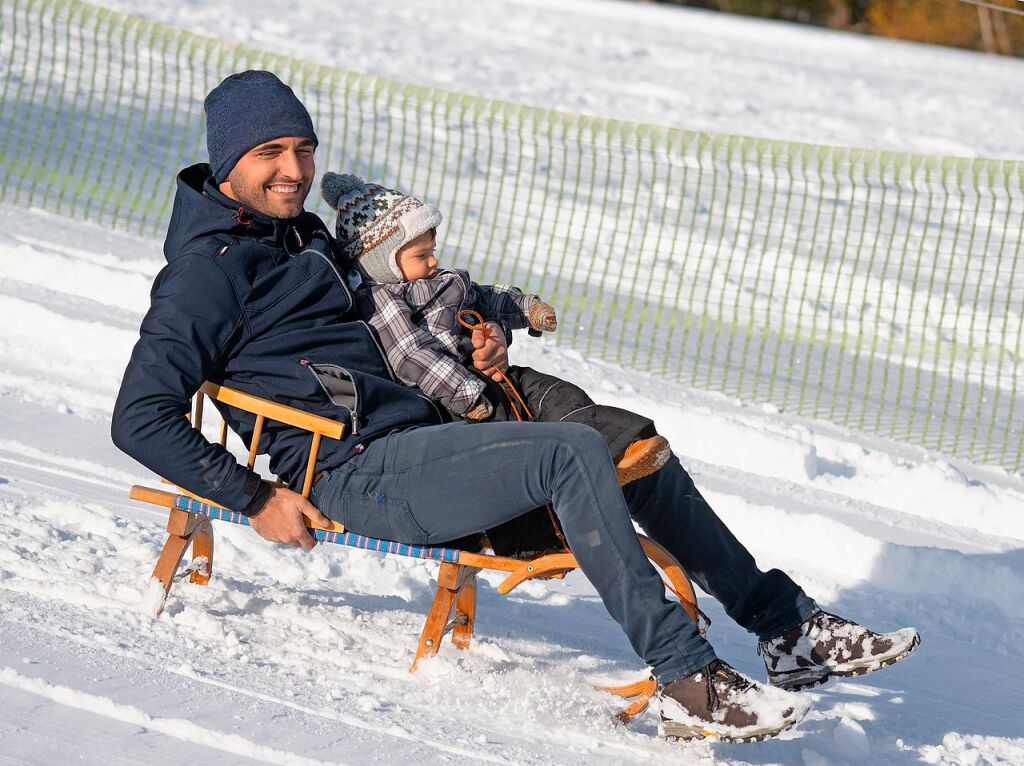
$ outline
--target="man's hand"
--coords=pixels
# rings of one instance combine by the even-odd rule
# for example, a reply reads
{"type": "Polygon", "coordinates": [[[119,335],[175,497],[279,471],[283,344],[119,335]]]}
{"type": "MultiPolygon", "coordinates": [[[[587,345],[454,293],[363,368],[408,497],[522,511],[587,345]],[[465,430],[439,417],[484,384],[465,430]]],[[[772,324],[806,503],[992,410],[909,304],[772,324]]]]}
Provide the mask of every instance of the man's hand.
{"type": "Polygon", "coordinates": [[[471,338],[475,350],[472,355],[474,366],[487,376],[495,380],[501,379],[498,372],[506,370],[508,361],[507,354],[507,345],[505,341],[504,332],[500,325],[494,322],[487,322],[483,328],[473,330],[471,338]]]}
{"type": "Polygon", "coordinates": [[[269,541],[310,550],[316,545],[316,541],[306,529],[306,516],[314,525],[330,526],[330,520],[300,494],[285,488],[275,486],[272,490],[271,495],[261,510],[250,518],[250,525],[260,536],[269,541]]]}

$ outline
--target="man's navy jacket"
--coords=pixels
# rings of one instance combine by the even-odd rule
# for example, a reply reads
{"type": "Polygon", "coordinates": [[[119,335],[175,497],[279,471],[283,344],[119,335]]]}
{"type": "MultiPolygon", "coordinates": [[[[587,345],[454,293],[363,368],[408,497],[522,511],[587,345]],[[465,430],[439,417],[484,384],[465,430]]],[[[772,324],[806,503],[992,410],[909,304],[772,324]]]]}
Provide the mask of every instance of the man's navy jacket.
{"type": "MultiPolygon", "coordinates": [[[[366,443],[399,428],[439,423],[443,417],[428,397],[394,380],[371,329],[355,312],[352,295],[336,263],[325,226],[315,214],[305,212],[292,221],[275,220],[243,208],[216,190],[208,165],[200,164],[181,171],[164,251],[168,263],[153,282],[150,307],[123,378],[112,419],[112,439],[119,448],[164,478],[230,509],[252,514],[261,507],[270,488],[221,446],[208,442],[186,420],[190,399],[206,379],[348,424],[344,439],[322,441],[316,471],[338,467],[366,443]]],[[[310,435],[291,427],[268,423],[260,440],[260,452],[269,452],[271,470],[294,488],[303,482],[310,435]]],[[[232,428],[249,442],[255,418],[236,409],[219,406],[232,428]]]]}

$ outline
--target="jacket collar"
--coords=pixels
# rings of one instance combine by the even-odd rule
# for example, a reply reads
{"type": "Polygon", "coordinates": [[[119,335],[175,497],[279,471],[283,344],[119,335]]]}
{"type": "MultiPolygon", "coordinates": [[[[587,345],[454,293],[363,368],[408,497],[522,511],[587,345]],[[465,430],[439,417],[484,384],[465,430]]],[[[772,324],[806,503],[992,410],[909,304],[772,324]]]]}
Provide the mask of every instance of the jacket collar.
{"type": "Polygon", "coordinates": [[[165,258],[170,262],[189,250],[191,243],[213,236],[225,236],[262,242],[275,252],[293,255],[301,251],[318,232],[324,232],[325,237],[330,240],[326,227],[317,215],[306,211],[292,219],[275,219],[252,210],[222,194],[213,182],[209,164],[197,164],[182,170],[177,179],[177,189],[164,247],[165,258]]]}

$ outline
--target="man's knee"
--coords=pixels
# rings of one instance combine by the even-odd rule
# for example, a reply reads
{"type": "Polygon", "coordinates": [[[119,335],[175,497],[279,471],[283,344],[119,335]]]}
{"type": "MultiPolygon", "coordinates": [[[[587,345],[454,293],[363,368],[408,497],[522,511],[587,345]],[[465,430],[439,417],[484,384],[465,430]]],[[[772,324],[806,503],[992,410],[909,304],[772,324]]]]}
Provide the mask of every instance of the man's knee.
{"type": "Polygon", "coordinates": [[[572,461],[578,460],[588,465],[607,462],[611,466],[611,457],[604,437],[597,431],[589,426],[571,422],[561,422],[553,425],[558,426],[558,431],[555,435],[560,450],[572,461]]]}

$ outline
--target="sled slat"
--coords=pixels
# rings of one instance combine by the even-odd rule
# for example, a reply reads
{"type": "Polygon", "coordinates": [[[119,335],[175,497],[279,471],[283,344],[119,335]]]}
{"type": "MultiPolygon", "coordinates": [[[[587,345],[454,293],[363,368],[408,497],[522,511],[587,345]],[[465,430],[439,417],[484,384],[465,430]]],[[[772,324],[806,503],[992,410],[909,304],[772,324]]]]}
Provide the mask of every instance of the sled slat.
{"type": "Polygon", "coordinates": [[[336,439],[342,438],[345,428],[344,424],[336,420],[305,412],[296,408],[274,402],[233,389],[207,382],[199,390],[217,401],[239,408],[268,419],[320,434],[321,436],[336,439]]]}

